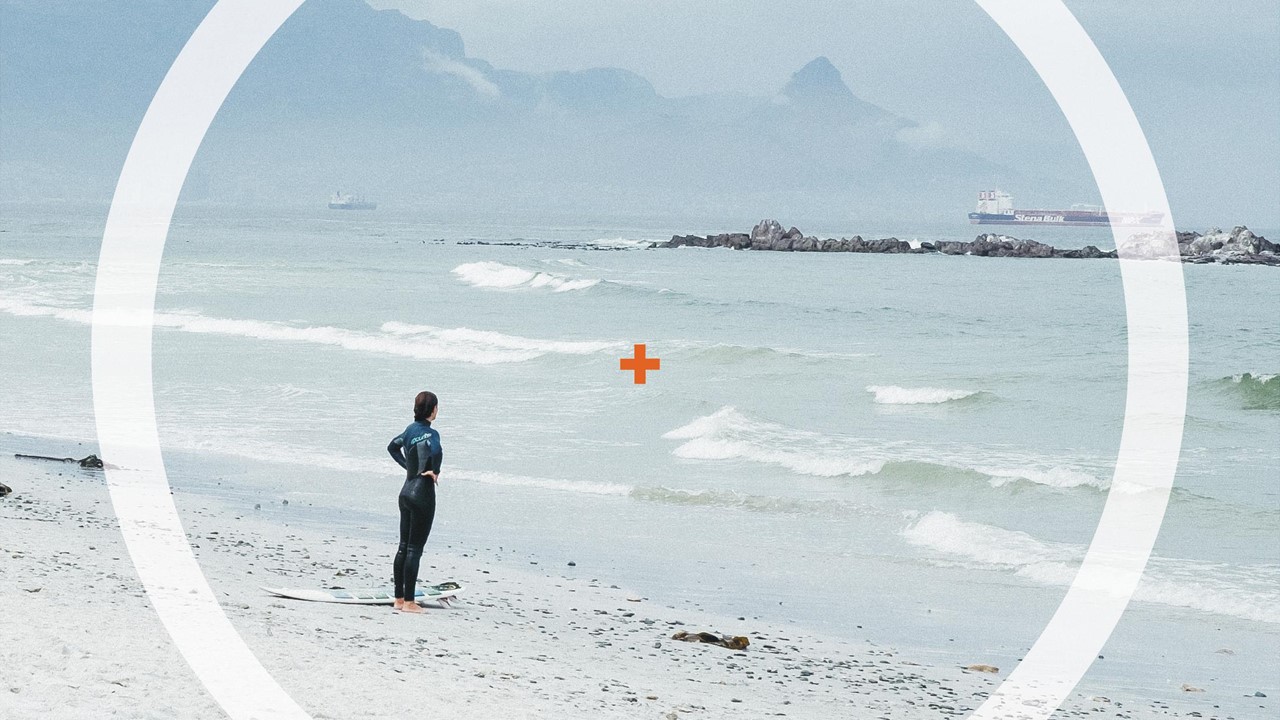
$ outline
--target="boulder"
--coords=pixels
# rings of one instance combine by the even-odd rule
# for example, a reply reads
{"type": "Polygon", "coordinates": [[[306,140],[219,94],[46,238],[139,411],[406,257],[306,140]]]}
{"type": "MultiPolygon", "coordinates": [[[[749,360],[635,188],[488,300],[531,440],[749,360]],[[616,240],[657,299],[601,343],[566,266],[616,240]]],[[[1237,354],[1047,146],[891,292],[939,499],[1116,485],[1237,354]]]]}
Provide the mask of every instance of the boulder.
{"type": "Polygon", "coordinates": [[[861,252],[876,253],[888,253],[892,254],[909,252],[911,250],[910,243],[894,238],[885,238],[866,241],[862,245],[861,252]]]}
{"type": "Polygon", "coordinates": [[[1205,235],[1197,238],[1186,246],[1188,251],[1182,255],[1205,255],[1222,248],[1224,243],[1221,239],[1216,236],[1205,237],[1205,235]]]}
{"type": "Polygon", "coordinates": [[[1280,246],[1257,235],[1244,226],[1236,226],[1229,233],[1215,227],[1203,233],[1177,233],[1178,248],[1184,262],[1195,264],[1218,262],[1225,264],[1252,264],[1273,265],[1280,264],[1280,246]]]}
{"type": "Polygon", "coordinates": [[[764,219],[752,229],[749,238],[753,248],[757,243],[765,245],[775,242],[784,236],[783,229],[778,221],[771,219],[764,219]]]}
{"type": "Polygon", "coordinates": [[[938,252],[948,255],[963,255],[968,254],[970,244],[966,242],[954,241],[938,241],[935,245],[938,252]]]}
{"type": "Polygon", "coordinates": [[[104,468],[104,463],[98,456],[91,454],[77,461],[81,468],[100,469],[104,468]]]}
{"type": "Polygon", "coordinates": [[[1240,253],[1252,255],[1264,252],[1275,252],[1277,247],[1264,238],[1258,236],[1246,227],[1237,225],[1229,234],[1219,232],[1220,243],[1216,243],[1212,250],[1216,253],[1240,253]]]}
{"type": "Polygon", "coordinates": [[[1094,245],[1088,245],[1078,251],[1079,257],[1091,259],[1104,258],[1116,258],[1117,254],[1115,250],[1107,251],[1102,251],[1094,245]]]}
{"type": "Polygon", "coordinates": [[[1280,266],[1280,255],[1269,252],[1265,252],[1252,254],[1235,252],[1237,253],[1215,254],[1207,258],[1208,262],[1215,260],[1223,265],[1238,264],[1244,264],[1274,266],[1280,266]]]}
{"type": "MultiPolygon", "coordinates": [[[[1165,231],[1154,231],[1135,234],[1120,241],[1118,248],[1120,257],[1127,259],[1174,259],[1167,256],[1174,247],[1169,245],[1170,241],[1176,242],[1176,237],[1172,237],[1165,231]]],[[[1182,253],[1181,246],[1176,246],[1179,253],[1182,253]]]]}
{"type": "Polygon", "coordinates": [[[719,646],[734,650],[743,650],[750,645],[749,637],[741,636],[718,635],[708,632],[702,632],[692,633],[684,631],[679,631],[672,635],[672,639],[688,642],[710,644],[719,646]]]}

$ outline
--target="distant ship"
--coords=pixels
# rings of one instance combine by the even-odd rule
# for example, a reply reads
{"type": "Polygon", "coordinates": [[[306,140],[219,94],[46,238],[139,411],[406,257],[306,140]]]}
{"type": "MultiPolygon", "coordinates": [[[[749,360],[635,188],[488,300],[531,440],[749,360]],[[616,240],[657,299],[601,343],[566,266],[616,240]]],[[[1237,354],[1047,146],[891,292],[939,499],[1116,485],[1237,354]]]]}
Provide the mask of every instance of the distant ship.
{"type": "Polygon", "coordinates": [[[332,210],[374,210],[377,206],[376,202],[366,200],[361,196],[339,192],[335,192],[331,197],[328,204],[328,208],[332,210]]]}
{"type": "Polygon", "coordinates": [[[979,191],[976,211],[968,214],[971,224],[1019,225],[1102,226],[1114,225],[1121,226],[1159,226],[1164,218],[1164,213],[1156,211],[1136,212],[1109,212],[1100,206],[1074,205],[1068,210],[1052,210],[1036,209],[1026,210],[1014,209],[1012,196],[1000,190],[979,191]]]}

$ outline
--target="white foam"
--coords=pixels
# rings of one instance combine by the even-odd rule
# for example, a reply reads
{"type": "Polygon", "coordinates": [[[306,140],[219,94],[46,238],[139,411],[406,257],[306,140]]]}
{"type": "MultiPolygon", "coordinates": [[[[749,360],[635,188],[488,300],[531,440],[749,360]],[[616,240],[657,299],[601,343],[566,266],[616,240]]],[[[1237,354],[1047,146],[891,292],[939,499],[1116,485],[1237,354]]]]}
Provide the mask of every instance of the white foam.
{"type": "Polygon", "coordinates": [[[898,386],[885,386],[873,385],[865,387],[866,391],[874,394],[874,402],[881,404],[906,405],[915,404],[938,404],[963,399],[975,395],[978,391],[959,390],[927,387],[913,388],[906,388],[898,386]]]}
{"type": "Polygon", "coordinates": [[[589,289],[599,283],[601,279],[583,278],[571,278],[551,273],[529,270],[492,261],[482,261],[458,265],[452,271],[459,279],[475,287],[495,289],[512,289],[521,287],[538,288],[547,288],[554,292],[564,292],[589,289]]]}
{"type": "Polygon", "coordinates": [[[862,359],[874,356],[870,353],[848,353],[825,351],[809,350],[800,348],[788,347],[771,347],[767,349],[783,354],[819,359],[836,359],[843,360],[862,359]]]}
{"type": "Polygon", "coordinates": [[[681,340],[668,343],[677,350],[716,356],[745,357],[766,353],[782,356],[829,360],[859,360],[872,356],[867,353],[851,353],[817,350],[785,346],[752,346],[727,343],[714,343],[710,344],[700,341],[681,340]]]}
{"type": "Polygon", "coordinates": [[[663,435],[665,439],[686,440],[672,452],[677,457],[699,460],[721,460],[738,459],[781,466],[797,473],[821,477],[856,476],[879,472],[885,461],[823,450],[812,445],[816,435],[787,429],[775,424],[751,420],[732,407],[727,406],[710,415],[696,419],[663,435]]]}
{"type": "MultiPolygon", "coordinates": [[[[1073,581],[1084,554],[1084,547],[1079,545],[1043,542],[1026,533],[962,520],[949,513],[931,510],[901,531],[901,536],[910,544],[968,562],[980,568],[1009,572],[1037,584],[1066,587],[1073,581]]],[[[1152,558],[1134,596],[1134,600],[1269,623],[1280,623],[1280,574],[1275,567],[1233,567],[1186,559],[1152,558]]]]}
{"type": "Polygon", "coordinates": [[[1231,376],[1232,381],[1238,384],[1245,382],[1248,380],[1265,384],[1280,376],[1277,374],[1261,374],[1243,373],[1231,376]]]}
{"type": "Polygon", "coordinates": [[[1057,488],[1089,487],[1106,490],[1110,483],[1085,470],[1044,457],[997,448],[964,446],[932,447],[905,442],[812,433],[750,418],[729,405],[711,414],[697,418],[664,434],[664,439],[685,441],[671,452],[681,458],[709,461],[744,460],[782,466],[799,474],[821,477],[862,476],[881,472],[890,462],[910,462],[983,474],[994,488],[1021,481],[1057,488]]]}
{"type": "MultiPolygon", "coordinates": [[[[379,333],[327,326],[298,326],[272,321],[215,318],[193,313],[157,312],[149,317],[155,327],[181,332],[242,337],[271,341],[296,342],[339,347],[348,350],[406,357],[422,360],[463,362],[481,365],[527,361],[550,354],[588,354],[618,347],[618,343],[549,340],[529,338],[467,328],[442,328],[386,322],[379,333]]],[[[92,310],[26,302],[0,294],[0,310],[17,316],[44,316],[85,324],[93,323],[92,310]]],[[[124,326],[144,326],[148,319],[145,315],[114,314],[102,316],[101,321],[124,326]]]]}
{"type": "Polygon", "coordinates": [[[23,266],[31,264],[36,261],[28,259],[12,259],[0,258],[0,266],[23,266]]]}
{"type": "Polygon", "coordinates": [[[424,336],[447,342],[485,346],[511,351],[581,355],[622,347],[621,343],[606,341],[563,341],[534,339],[491,331],[477,330],[463,327],[450,329],[390,321],[381,326],[381,331],[397,336],[424,336]]]}
{"type": "Polygon", "coordinates": [[[619,496],[629,495],[633,490],[632,486],[623,484],[602,482],[579,481],[514,475],[484,471],[453,470],[448,473],[452,478],[492,485],[548,490],[596,495],[619,496]]]}
{"type": "Polygon", "coordinates": [[[1111,485],[1108,481],[1081,470],[1060,466],[1053,466],[1045,468],[1030,466],[1006,467],[976,466],[971,469],[991,477],[990,484],[996,488],[1020,480],[1050,487],[1071,488],[1087,486],[1105,490],[1111,485]]]}
{"type": "Polygon", "coordinates": [[[617,237],[619,238],[601,238],[594,240],[591,244],[603,247],[607,247],[621,249],[645,249],[658,240],[640,239],[617,237]]]}

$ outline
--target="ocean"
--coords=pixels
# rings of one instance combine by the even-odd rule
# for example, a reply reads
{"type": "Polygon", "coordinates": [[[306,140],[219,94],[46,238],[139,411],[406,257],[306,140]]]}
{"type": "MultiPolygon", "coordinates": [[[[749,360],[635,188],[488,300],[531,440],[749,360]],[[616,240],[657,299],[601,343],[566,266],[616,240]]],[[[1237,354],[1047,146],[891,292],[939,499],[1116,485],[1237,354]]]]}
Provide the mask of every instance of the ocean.
{"type": "MultiPolygon", "coordinates": [[[[445,460],[432,546],[468,543],[502,548],[512,560],[636,587],[654,600],[865,638],[948,662],[1013,666],[1053,614],[1091,537],[1109,487],[1124,411],[1126,348],[1123,290],[1115,261],[647,249],[672,234],[744,229],[445,222],[397,212],[276,211],[181,205],[170,233],[159,288],[154,338],[155,399],[172,485],[284,522],[355,525],[392,549],[401,472],[383,448],[411,419],[412,395],[425,388],[438,393],[445,460]],[[618,365],[637,342],[663,364],[640,386],[618,365]]],[[[1274,688],[1280,667],[1280,273],[1265,267],[1185,266],[1191,337],[1190,389],[1182,457],[1163,529],[1138,594],[1083,688],[1173,695],[1185,681],[1230,688],[1248,717],[1247,693],[1274,688]]],[[[94,437],[89,371],[89,329],[96,258],[105,208],[6,207],[0,222],[0,443],[4,451],[55,454],[94,437]]],[[[1110,245],[1104,231],[1014,231],[1064,246],[1110,245]]],[[[971,240],[978,229],[962,224],[898,237],[971,240]]]]}

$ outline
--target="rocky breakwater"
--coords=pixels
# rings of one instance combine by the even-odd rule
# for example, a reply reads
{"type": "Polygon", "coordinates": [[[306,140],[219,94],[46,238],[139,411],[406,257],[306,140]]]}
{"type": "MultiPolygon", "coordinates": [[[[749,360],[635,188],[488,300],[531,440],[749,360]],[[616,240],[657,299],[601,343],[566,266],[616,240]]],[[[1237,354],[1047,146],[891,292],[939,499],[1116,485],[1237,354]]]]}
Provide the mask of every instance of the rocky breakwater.
{"type": "Polygon", "coordinates": [[[1229,232],[1214,228],[1203,234],[1179,232],[1177,237],[1180,255],[1184,262],[1199,264],[1213,263],[1230,264],[1259,264],[1280,266],[1280,245],[1255,234],[1246,227],[1238,225],[1229,232]]]}
{"type": "Polygon", "coordinates": [[[755,250],[809,252],[917,253],[928,252],[933,249],[913,248],[909,242],[895,238],[865,240],[860,236],[836,239],[822,239],[812,236],[806,236],[798,229],[794,227],[784,231],[780,223],[775,220],[765,220],[755,226],[750,233],[732,233],[704,236],[675,236],[669,241],[655,244],[651,247],[672,248],[685,246],[710,248],[723,247],[738,250],[755,250]]]}
{"type": "MultiPolygon", "coordinates": [[[[857,235],[850,238],[824,239],[805,235],[795,227],[786,230],[775,220],[763,220],[749,233],[731,233],[703,236],[691,235],[675,236],[669,241],[652,244],[656,248],[694,247],[797,252],[843,252],[893,254],[924,254],[933,253],[990,257],[1062,258],[1072,259],[1117,258],[1117,250],[1103,250],[1091,245],[1076,249],[1061,249],[1037,241],[990,233],[980,235],[972,241],[948,241],[911,243],[897,238],[865,239],[857,235]]],[[[1214,229],[1202,235],[1197,233],[1178,233],[1180,255],[1185,263],[1240,263],[1280,265],[1280,247],[1254,234],[1245,227],[1237,227],[1230,234],[1214,229]]],[[[1135,248],[1140,247],[1140,238],[1135,238],[1135,248]]]]}

